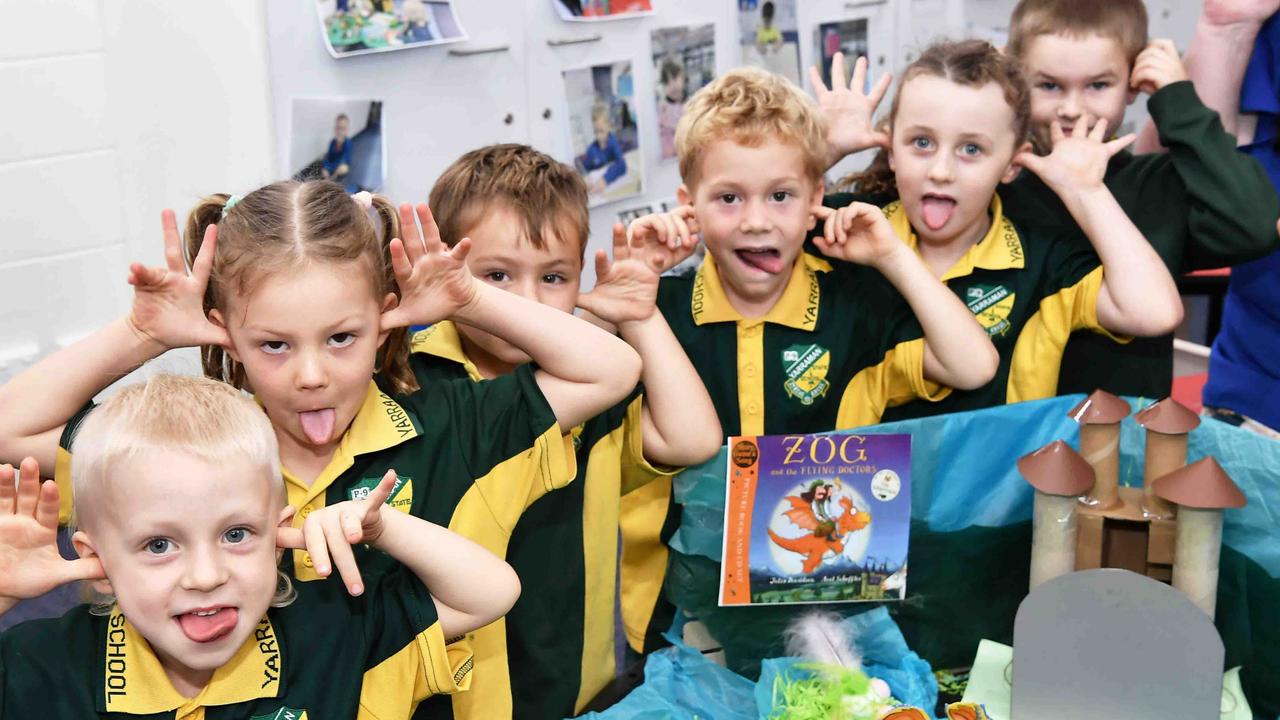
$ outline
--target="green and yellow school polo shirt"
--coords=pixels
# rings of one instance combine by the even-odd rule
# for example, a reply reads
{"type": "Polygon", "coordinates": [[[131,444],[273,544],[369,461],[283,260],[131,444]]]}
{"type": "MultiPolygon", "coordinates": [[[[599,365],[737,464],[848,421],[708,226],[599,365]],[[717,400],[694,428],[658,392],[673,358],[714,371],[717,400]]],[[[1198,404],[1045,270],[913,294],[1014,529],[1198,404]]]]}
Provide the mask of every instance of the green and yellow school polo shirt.
{"type": "MultiPolygon", "coordinates": [[[[1066,233],[1075,231],[1049,230],[1011,221],[1004,213],[998,195],[991,201],[991,226],[985,236],[971,248],[940,278],[968,307],[995,345],[1001,361],[993,381],[971,391],[958,390],[937,403],[911,402],[885,412],[885,421],[975,409],[1055,396],[1064,348],[1072,332],[1085,329],[1115,339],[1099,323],[1095,309],[1103,278],[1102,266],[1091,249],[1066,233]]],[[[885,206],[884,211],[896,233],[918,253],[918,241],[900,201],[885,206]]]]}
{"type": "Polygon", "coordinates": [[[91,615],[87,605],[75,607],[60,618],[26,622],[0,636],[0,718],[135,718],[151,720],[297,720],[406,718],[420,697],[466,689],[470,681],[472,658],[463,642],[446,647],[430,593],[410,572],[402,570],[371,578],[365,595],[351,598],[339,582],[299,584],[293,604],[270,610],[228,664],[215,671],[211,681],[195,698],[185,698],[175,690],[151,646],[116,607],[108,617],[91,615]]]}
{"type": "MultiPolygon", "coordinates": [[[[925,380],[923,373],[924,342],[922,330],[909,308],[874,269],[802,252],[781,298],[763,318],[745,318],[730,304],[722,285],[714,259],[709,254],[695,274],[661,278],[657,303],[708,390],[726,435],[821,432],[876,423],[887,408],[919,398],[935,401],[944,398],[951,390],[925,380]]],[[[669,607],[658,597],[666,565],[666,543],[678,523],[669,483],[655,483],[625,496],[622,501],[623,597],[628,598],[628,567],[643,568],[633,574],[647,583],[633,592],[652,596],[659,607],[622,606],[629,643],[637,651],[649,651],[661,644],[660,634],[669,622],[669,607]]]]}
{"type": "MultiPolygon", "coordinates": [[[[496,623],[475,634],[485,648],[502,647],[509,682],[504,686],[490,669],[499,662],[496,658],[479,658],[486,671],[477,675],[472,692],[453,698],[452,708],[443,708],[444,698],[425,704],[419,715],[482,718],[559,718],[575,715],[614,678],[614,616],[619,498],[624,487],[639,486],[655,478],[669,478],[671,473],[651,467],[643,457],[640,391],[636,391],[623,401],[571,431],[579,471],[575,482],[540,498],[518,519],[505,556],[520,577],[523,593],[501,626],[496,623]]],[[[483,381],[480,373],[464,352],[456,326],[445,320],[415,335],[410,365],[423,386],[447,380],[483,381]]]]}

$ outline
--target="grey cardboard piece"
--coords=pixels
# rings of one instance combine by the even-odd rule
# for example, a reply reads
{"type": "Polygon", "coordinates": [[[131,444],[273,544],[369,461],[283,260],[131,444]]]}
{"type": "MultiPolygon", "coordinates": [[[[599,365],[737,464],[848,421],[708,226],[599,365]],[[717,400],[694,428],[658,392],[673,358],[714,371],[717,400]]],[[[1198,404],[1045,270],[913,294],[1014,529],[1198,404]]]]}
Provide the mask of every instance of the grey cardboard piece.
{"type": "Polygon", "coordinates": [[[1012,710],[1012,720],[1081,720],[1087,718],[1124,718],[1128,720],[1211,719],[1220,716],[1224,646],[1211,619],[1183,594],[1160,582],[1126,570],[1098,569],[1065,574],[1046,582],[1032,591],[1020,606],[1015,620],[1012,710]]]}

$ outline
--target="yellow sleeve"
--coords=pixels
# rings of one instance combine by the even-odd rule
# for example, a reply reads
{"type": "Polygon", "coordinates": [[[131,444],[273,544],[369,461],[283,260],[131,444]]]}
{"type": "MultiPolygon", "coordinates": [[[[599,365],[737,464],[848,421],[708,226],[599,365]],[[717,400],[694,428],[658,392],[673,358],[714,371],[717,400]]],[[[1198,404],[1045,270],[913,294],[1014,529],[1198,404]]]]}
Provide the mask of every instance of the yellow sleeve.
{"type": "Polygon", "coordinates": [[[360,695],[360,718],[407,718],[412,714],[418,703],[435,694],[452,694],[469,689],[474,661],[470,646],[464,640],[447,644],[438,622],[420,634],[402,650],[364,673],[360,695]]]}
{"type": "Polygon", "coordinates": [[[920,337],[900,343],[886,352],[880,363],[863,369],[855,375],[845,388],[837,415],[835,429],[854,428],[879,423],[885,409],[919,398],[931,401],[941,400],[951,394],[951,388],[927,381],[923,375],[924,339],[920,337]]]}
{"type": "Polygon", "coordinates": [[[59,526],[67,526],[71,518],[73,503],[73,495],[71,477],[71,462],[72,456],[69,450],[60,447],[57,449],[54,478],[59,492],[59,526]]]}
{"type": "Polygon", "coordinates": [[[1105,336],[1118,343],[1125,344],[1131,341],[1133,337],[1112,333],[1101,325],[1097,313],[1097,304],[1104,278],[1104,270],[1102,266],[1098,266],[1075,284],[1045,299],[1041,304],[1042,312],[1048,302],[1060,305],[1060,314],[1068,319],[1072,330],[1088,330],[1105,336]]]}

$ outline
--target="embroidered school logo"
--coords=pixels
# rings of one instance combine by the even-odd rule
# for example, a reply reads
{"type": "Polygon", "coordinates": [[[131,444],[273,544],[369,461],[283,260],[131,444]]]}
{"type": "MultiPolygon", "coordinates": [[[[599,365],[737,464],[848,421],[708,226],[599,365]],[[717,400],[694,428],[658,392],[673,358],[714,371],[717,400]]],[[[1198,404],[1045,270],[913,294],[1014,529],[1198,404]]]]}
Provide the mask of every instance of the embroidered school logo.
{"type": "MultiPolygon", "coordinates": [[[[412,477],[399,475],[386,502],[390,506],[406,514],[410,513],[413,497],[413,488],[412,477]]],[[[367,477],[351,487],[347,492],[349,500],[365,500],[381,481],[381,476],[375,477],[367,477]]]]}
{"type": "Polygon", "coordinates": [[[254,716],[250,720],[307,720],[307,714],[305,710],[299,710],[286,707],[281,707],[277,712],[254,716]]]}
{"type": "Polygon", "coordinates": [[[783,385],[788,396],[796,398],[804,405],[811,405],[815,398],[825,395],[830,386],[827,376],[830,364],[830,353],[828,349],[816,344],[808,345],[793,345],[782,351],[784,372],[787,378],[783,385]]]}
{"type": "Polygon", "coordinates": [[[1012,327],[1009,319],[1015,300],[1015,294],[1002,285],[974,285],[967,290],[966,301],[968,307],[980,324],[991,336],[1004,335],[1012,327]]]}

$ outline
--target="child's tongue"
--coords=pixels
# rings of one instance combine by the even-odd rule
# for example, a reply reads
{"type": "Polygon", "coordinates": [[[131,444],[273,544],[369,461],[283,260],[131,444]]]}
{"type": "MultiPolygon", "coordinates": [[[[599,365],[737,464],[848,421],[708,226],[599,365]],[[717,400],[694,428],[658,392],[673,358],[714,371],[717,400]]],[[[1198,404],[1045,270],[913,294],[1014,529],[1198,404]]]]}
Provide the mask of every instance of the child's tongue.
{"type": "Polygon", "coordinates": [[[956,202],[950,199],[926,196],[922,200],[921,209],[924,222],[929,229],[936,231],[944,226],[954,213],[956,206],[956,202]]]}
{"type": "Polygon", "coordinates": [[[221,608],[210,615],[197,615],[193,613],[186,613],[180,616],[178,621],[184,633],[191,641],[201,643],[211,642],[224,636],[233,630],[238,620],[238,611],[233,608],[221,608]]]}
{"type": "Polygon", "coordinates": [[[327,443],[331,439],[336,417],[334,408],[324,408],[324,409],[300,412],[299,416],[302,428],[308,439],[315,444],[320,445],[327,443]]]}
{"type": "Polygon", "coordinates": [[[779,252],[773,249],[756,251],[750,250],[740,250],[736,251],[737,256],[746,264],[759,270],[776,275],[783,270],[783,262],[779,252]]]}

